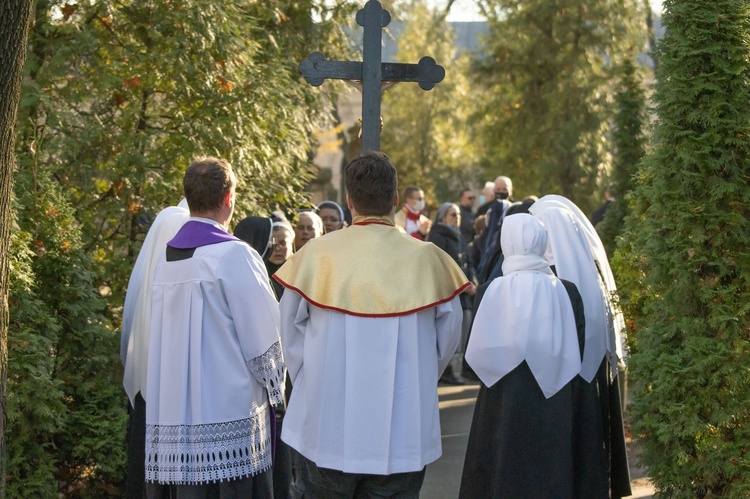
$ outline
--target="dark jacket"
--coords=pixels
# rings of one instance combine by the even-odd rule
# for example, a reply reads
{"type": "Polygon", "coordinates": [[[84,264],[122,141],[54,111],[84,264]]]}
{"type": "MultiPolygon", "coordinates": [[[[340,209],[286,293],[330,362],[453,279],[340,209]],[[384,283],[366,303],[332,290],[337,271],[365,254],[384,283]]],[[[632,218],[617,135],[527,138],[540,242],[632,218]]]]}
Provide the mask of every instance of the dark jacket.
{"type": "Polygon", "coordinates": [[[441,223],[435,223],[432,226],[427,236],[426,240],[431,242],[450,255],[456,263],[460,266],[462,265],[461,258],[461,243],[459,235],[450,227],[441,223]]]}
{"type": "MultiPolygon", "coordinates": [[[[473,282],[475,278],[474,268],[468,265],[464,255],[461,251],[461,238],[457,232],[447,225],[440,223],[435,223],[428,234],[427,241],[431,242],[450,255],[453,259],[461,268],[468,279],[473,282]]],[[[472,297],[464,293],[461,296],[462,309],[471,309],[472,305],[472,297]]]]}
{"type": "Polygon", "coordinates": [[[464,252],[467,245],[473,241],[475,233],[473,225],[475,218],[475,214],[469,207],[459,206],[460,209],[461,219],[460,229],[462,241],[461,239],[462,252],[464,252]]]}

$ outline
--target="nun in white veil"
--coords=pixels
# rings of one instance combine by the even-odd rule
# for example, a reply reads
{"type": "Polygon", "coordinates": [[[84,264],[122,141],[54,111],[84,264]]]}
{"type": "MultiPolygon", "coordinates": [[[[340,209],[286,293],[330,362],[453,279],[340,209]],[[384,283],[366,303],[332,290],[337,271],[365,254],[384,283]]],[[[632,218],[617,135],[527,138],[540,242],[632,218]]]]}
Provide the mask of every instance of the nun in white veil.
{"type": "Polygon", "coordinates": [[[616,380],[618,360],[624,357],[621,314],[615,308],[610,300],[611,292],[616,290],[609,265],[599,239],[588,220],[573,203],[561,196],[551,195],[542,198],[533,205],[530,210],[533,216],[543,222],[548,232],[548,245],[545,257],[554,268],[559,278],[573,282],[580,292],[584,305],[586,326],[584,352],[580,376],[590,385],[595,388],[601,410],[603,442],[611,471],[611,496],[622,497],[630,494],[630,484],[625,443],[619,386],[616,380]]]}
{"type": "Polygon", "coordinates": [[[460,498],[511,497],[608,497],[607,465],[602,444],[601,415],[593,385],[586,383],[579,375],[584,344],[585,322],[581,298],[574,285],[557,278],[543,257],[547,248],[547,233],[542,223],[530,215],[518,214],[506,218],[500,240],[504,256],[503,276],[496,278],[482,291],[465,358],[482,382],[471,426],[460,491],[460,498]]]}
{"type": "Polygon", "coordinates": [[[543,213],[551,208],[566,208],[584,237],[601,279],[601,287],[605,303],[606,321],[606,334],[607,350],[610,354],[610,359],[614,369],[613,375],[617,375],[616,368],[618,360],[625,366],[628,354],[626,343],[625,324],[622,312],[612,301],[612,296],[617,293],[617,288],[604,246],[594,226],[576,204],[561,195],[550,194],[539,199],[530,210],[533,215],[543,217],[543,213]]]}

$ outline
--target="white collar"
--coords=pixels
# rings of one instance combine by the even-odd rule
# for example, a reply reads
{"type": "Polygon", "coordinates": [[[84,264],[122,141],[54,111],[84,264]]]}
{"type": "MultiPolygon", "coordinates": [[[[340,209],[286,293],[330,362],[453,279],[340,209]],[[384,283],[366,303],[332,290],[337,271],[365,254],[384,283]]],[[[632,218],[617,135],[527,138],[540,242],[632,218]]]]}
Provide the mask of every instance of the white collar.
{"type": "Polygon", "coordinates": [[[548,241],[543,224],[529,215],[519,214],[506,219],[501,238],[503,251],[508,254],[508,267],[504,264],[502,270],[511,272],[494,280],[487,289],[475,317],[466,354],[466,360],[485,385],[490,387],[525,361],[546,398],[553,396],[581,371],[581,358],[575,317],[570,299],[561,281],[552,274],[547,263],[540,258],[548,241]]]}
{"type": "Polygon", "coordinates": [[[210,224],[228,233],[229,232],[227,228],[223,225],[220,223],[214,220],[202,217],[199,217],[191,216],[189,220],[187,221],[195,221],[210,224]]]}
{"type": "Polygon", "coordinates": [[[568,293],[560,280],[552,274],[547,263],[541,257],[547,244],[547,234],[542,223],[529,215],[521,214],[507,218],[501,237],[501,243],[509,265],[503,264],[503,271],[509,273],[492,281],[485,293],[474,320],[465,359],[486,386],[492,386],[525,360],[545,397],[550,398],[573,379],[581,371],[581,355],[575,317],[568,293]]]}

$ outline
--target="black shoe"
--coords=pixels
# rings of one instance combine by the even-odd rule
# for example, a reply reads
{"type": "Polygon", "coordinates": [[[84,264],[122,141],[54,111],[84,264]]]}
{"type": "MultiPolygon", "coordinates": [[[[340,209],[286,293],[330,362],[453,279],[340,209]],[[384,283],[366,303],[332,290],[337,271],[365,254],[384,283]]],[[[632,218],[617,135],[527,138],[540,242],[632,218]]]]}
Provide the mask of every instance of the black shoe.
{"type": "Polygon", "coordinates": [[[465,381],[459,377],[455,375],[449,367],[439,380],[440,384],[441,383],[453,385],[465,385],[465,381]]]}

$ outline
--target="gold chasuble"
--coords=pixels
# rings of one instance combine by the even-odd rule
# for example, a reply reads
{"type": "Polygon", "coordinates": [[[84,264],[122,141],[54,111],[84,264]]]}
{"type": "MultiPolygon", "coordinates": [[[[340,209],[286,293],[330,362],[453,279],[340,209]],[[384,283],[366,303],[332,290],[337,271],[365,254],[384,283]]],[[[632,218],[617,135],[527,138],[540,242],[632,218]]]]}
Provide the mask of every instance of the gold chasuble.
{"type": "Polygon", "coordinates": [[[394,226],[393,219],[385,217],[355,217],[352,226],[309,241],[272,276],[283,286],[298,293],[309,302],[318,307],[363,317],[385,317],[411,314],[451,300],[470,285],[460,268],[449,255],[431,243],[425,243],[403,233],[394,226]]]}

